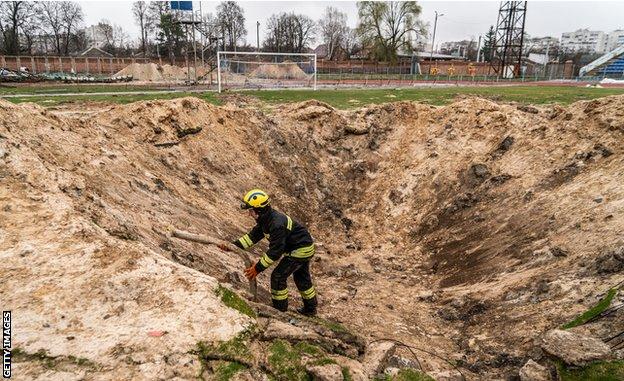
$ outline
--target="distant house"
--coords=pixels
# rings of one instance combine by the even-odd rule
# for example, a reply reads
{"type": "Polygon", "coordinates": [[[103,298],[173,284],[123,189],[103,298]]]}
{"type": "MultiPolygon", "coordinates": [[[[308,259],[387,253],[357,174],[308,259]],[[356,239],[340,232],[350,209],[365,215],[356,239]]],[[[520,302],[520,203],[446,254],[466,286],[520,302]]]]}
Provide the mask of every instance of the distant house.
{"type": "Polygon", "coordinates": [[[93,46],[92,46],[80,54],[81,57],[95,57],[106,58],[110,58],[115,57],[110,53],[105,51],[97,47],[93,46]]]}

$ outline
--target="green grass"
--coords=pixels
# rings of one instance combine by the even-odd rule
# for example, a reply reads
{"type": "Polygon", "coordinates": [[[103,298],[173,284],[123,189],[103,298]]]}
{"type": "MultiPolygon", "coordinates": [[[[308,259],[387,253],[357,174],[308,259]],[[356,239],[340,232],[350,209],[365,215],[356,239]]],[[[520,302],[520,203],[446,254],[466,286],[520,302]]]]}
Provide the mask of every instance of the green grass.
{"type": "Polygon", "coordinates": [[[619,94],[624,94],[624,89],[616,88],[589,88],[566,86],[491,86],[489,87],[447,87],[425,88],[383,89],[351,89],[339,90],[321,89],[316,91],[310,90],[295,90],[283,91],[277,90],[245,91],[241,93],[254,96],[267,103],[274,104],[289,102],[298,102],[313,99],[325,102],[339,109],[347,109],[360,107],[369,104],[377,104],[398,101],[418,101],[435,105],[442,105],[450,103],[459,95],[473,95],[507,102],[512,101],[529,104],[546,104],[550,103],[567,104],[580,100],[584,100],[619,94]]]}
{"type": "Polygon", "coordinates": [[[166,85],[154,85],[114,84],[109,85],[95,84],[41,84],[37,83],[26,85],[0,85],[0,95],[21,94],[41,94],[43,95],[51,93],[86,93],[109,92],[163,90],[171,88],[166,85]]]}
{"type": "Polygon", "coordinates": [[[217,96],[217,94],[212,92],[202,93],[191,93],[177,92],[175,93],[145,94],[140,94],[128,95],[124,94],[114,95],[103,95],[91,94],[87,96],[60,96],[50,97],[42,96],[6,98],[5,100],[15,103],[24,103],[29,102],[36,103],[40,105],[48,107],[74,103],[93,102],[98,102],[124,104],[148,100],[164,100],[173,99],[190,96],[194,96],[213,104],[222,104],[221,100],[217,96]]]}
{"type": "MultiPolygon", "coordinates": [[[[611,95],[624,94],[624,88],[590,88],[570,86],[525,86],[521,86],[439,87],[389,89],[320,89],[316,91],[310,90],[246,90],[238,92],[230,92],[225,94],[238,93],[255,97],[268,105],[317,99],[340,109],[350,109],[364,106],[368,104],[378,104],[397,101],[416,101],[436,105],[444,105],[450,103],[458,96],[473,95],[505,102],[513,101],[528,104],[547,104],[554,103],[566,105],[579,100],[587,100],[611,95]]],[[[130,91],[135,89],[130,87],[100,86],[78,86],[79,92],[91,94],[83,96],[66,96],[50,97],[45,95],[46,91],[51,92],[52,88],[17,90],[8,90],[0,87],[0,97],[4,94],[41,94],[41,96],[8,98],[5,99],[14,103],[32,102],[47,106],[54,106],[62,104],[78,102],[103,102],[124,104],[143,100],[160,99],[171,99],[188,96],[194,96],[214,104],[222,104],[222,96],[214,92],[191,93],[187,92],[179,92],[163,94],[109,95],[97,95],[95,90],[104,91],[130,91]]],[[[63,86],[60,92],[73,92],[72,86],[63,86]]]]}
{"type": "Polygon", "coordinates": [[[215,355],[226,356],[233,359],[237,359],[243,362],[252,360],[253,356],[249,349],[249,342],[255,330],[255,325],[243,331],[233,338],[229,340],[215,344],[209,344],[202,342],[197,343],[197,347],[195,352],[203,362],[215,355]]]}
{"type": "Polygon", "coordinates": [[[584,324],[589,320],[598,315],[608,308],[610,305],[617,292],[617,289],[610,289],[605,297],[600,300],[596,305],[577,317],[573,320],[563,325],[561,329],[567,329],[575,327],[584,324]]]}
{"type": "Polygon", "coordinates": [[[40,362],[42,366],[48,369],[54,369],[58,366],[64,364],[70,364],[93,369],[99,369],[100,365],[84,357],[77,357],[72,355],[66,356],[50,356],[46,350],[41,349],[34,353],[29,353],[19,348],[12,349],[12,355],[15,362],[32,361],[40,362]]]}
{"type": "Polygon", "coordinates": [[[353,377],[351,375],[351,373],[348,367],[342,367],[342,373],[344,381],[352,381],[353,379],[353,377]]]}
{"type": "Polygon", "coordinates": [[[624,361],[620,360],[619,361],[601,362],[596,362],[584,367],[578,368],[568,368],[561,363],[558,364],[558,368],[561,380],[562,381],[619,381],[624,380],[624,361]]]}
{"type": "Polygon", "coordinates": [[[222,362],[214,368],[214,372],[215,376],[214,379],[218,381],[227,381],[233,378],[236,373],[247,368],[245,365],[235,362],[222,362]]]}
{"type": "Polygon", "coordinates": [[[232,291],[220,285],[215,291],[216,295],[220,297],[222,302],[227,306],[236,310],[244,314],[253,318],[256,318],[257,316],[254,310],[240,297],[232,291]]]}
{"type": "Polygon", "coordinates": [[[283,340],[275,340],[269,348],[269,355],[268,359],[269,365],[275,377],[279,380],[311,380],[310,376],[306,371],[301,359],[301,354],[297,349],[292,347],[289,343],[283,340]]]}

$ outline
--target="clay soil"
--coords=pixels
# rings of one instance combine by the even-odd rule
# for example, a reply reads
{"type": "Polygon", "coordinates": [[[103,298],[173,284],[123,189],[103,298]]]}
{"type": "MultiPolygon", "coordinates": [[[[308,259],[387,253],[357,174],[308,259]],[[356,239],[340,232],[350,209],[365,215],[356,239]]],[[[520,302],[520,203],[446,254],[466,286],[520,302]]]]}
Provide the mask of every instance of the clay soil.
{"type": "MultiPolygon", "coordinates": [[[[0,100],[0,252],[3,276],[2,307],[14,311],[15,345],[30,353],[43,349],[55,355],[84,357],[107,368],[106,378],[157,377],[191,378],[198,368],[184,354],[198,339],[224,340],[238,332],[248,319],[221,305],[212,291],[217,282],[227,283],[246,296],[242,262],[236,254],[171,238],[172,227],[227,239],[237,238],[254,224],[238,207],[240,194],[255,186],[270,191],[275,207],[308,225],[320,248],[312,266],[320,298],[320,316],[338,321],[370,340],[391,337],[458,363],[468,379],[501,379],[514,374],[534,354],[534,340],[545,331],[565,323],[595,303],[606,290],[623,279],[611,252],[624,244],[624,95],[569,105],[532,107],[468,98],[440,108],[413,102],[397,102],[342,112],[316,100],[267,108],[230,103],[220,107],[192,98],[108,106],[87,110],[48,110],[32,104],[14,105],[0,100]],[[154,329],[166,329],[166,345],[145,333],[154,329]]],[[[27,361],[20,366],[27,378],[67,379],[85,374],[70,365],[53,374],[27,361]]],[[[453,367],[434,355],[418,352],[425,371],[437,377],[453,374],[453,367]]],[[[268,302],[268,272],[259,276],[262,301],[268,302]]],[[[261,254],[265,243],[253,250],[261,254]]]]}

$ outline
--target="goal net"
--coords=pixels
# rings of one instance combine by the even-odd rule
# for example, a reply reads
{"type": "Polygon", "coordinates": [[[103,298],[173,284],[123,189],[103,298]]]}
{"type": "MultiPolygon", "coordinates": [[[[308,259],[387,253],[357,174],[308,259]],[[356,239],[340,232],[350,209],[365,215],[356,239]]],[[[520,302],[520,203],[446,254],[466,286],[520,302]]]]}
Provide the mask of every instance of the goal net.
{"type": "Polygon", "coordinates": [[[219,92],[229,89],[293,88],[309,88],[316,89],[316,54],[298,53],[238,52],[221,51],[217,52],[218,87],[219,92]]]}

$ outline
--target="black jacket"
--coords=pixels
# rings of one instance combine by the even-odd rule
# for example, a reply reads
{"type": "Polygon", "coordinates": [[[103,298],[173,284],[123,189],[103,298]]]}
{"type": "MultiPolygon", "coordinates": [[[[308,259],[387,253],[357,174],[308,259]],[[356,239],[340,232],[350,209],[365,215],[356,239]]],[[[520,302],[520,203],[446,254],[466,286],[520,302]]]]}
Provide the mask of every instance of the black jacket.
{"type": "Polygon", "coordinates": [[[269,267],[272,263],[280,259],[283,254],[298,260],[308,260],[314,255],[314,249],[313,240],[307,229],[303,225],[284,214],[273,209],[269,205],[257,219],[257,224],[246,234],[233,243],[243,249],[247,249],[255,244],[265,237],[269,240],[269,247],[267,251],[256,265],[256,269],[259,273],[269,267]]]}

